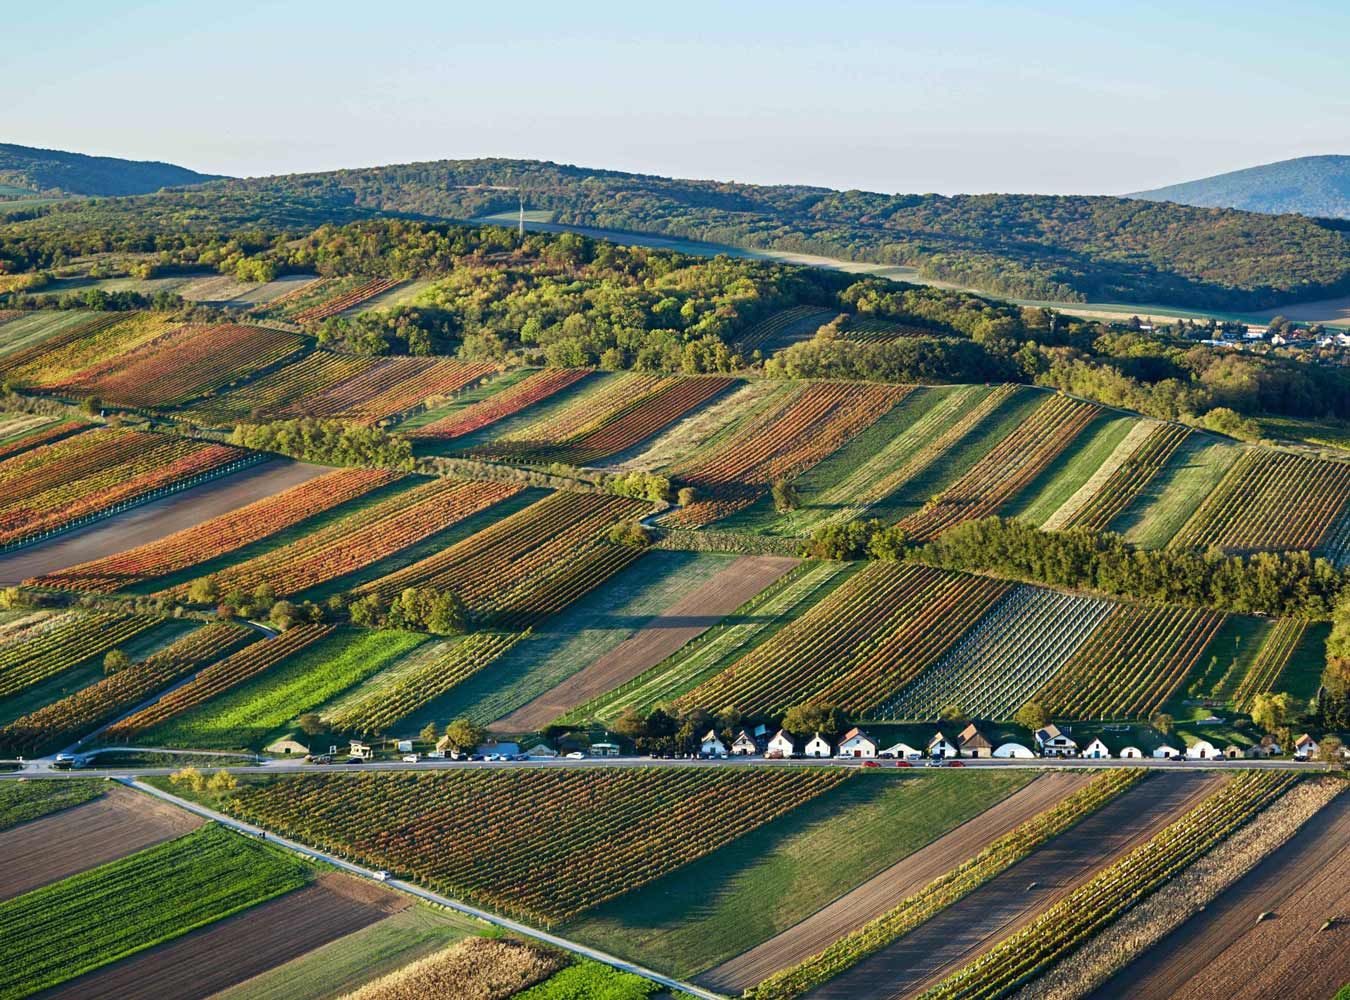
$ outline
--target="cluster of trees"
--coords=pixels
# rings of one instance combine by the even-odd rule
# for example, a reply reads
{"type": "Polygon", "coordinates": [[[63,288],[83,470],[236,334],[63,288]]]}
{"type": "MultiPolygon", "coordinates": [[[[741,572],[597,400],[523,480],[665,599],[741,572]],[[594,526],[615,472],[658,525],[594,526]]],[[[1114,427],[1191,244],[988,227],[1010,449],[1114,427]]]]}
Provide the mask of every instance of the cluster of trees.
{"type": "MultiPolygon", "coordinates": [[[[676,494],[668,477],[639,470],[635,470],[627,473],[617,473],[605,476],[601,483],[602,487],[605,491],[616,495],[662,503],[670,503],[676,494]]],[[[692,501],[692,489],[687,487],[679,492],[688,494],[679,502],[683,504],[692,501]]]]}
{"type": "Polygon", "coordinates": [[[894,561],[906,557],[908,540],[904,531],[898,525],[888,525],[877,519],[824,525],[816,529],[809,541],[802,543],[801,554],[807,558],[841,560],[873,559],[894,561]]]}
{"type": "Polygon", "coordinates": [[[335,420],[303,418],[299,419],[236,425],[230,437],[231,444],[258,450],[275,452],[299,459],[327,464],[354,466],[378,466],[401,469],[411,469],[413,462],[411,442],[406,438],[388,433],[384,429],[335,420]]]}

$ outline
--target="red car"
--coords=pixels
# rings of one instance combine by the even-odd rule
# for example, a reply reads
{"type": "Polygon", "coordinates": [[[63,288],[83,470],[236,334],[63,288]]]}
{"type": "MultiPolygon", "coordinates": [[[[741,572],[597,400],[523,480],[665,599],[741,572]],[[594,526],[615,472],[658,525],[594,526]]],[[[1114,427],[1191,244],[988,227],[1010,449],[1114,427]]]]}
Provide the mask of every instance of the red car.
{"type": "Polygon", "coordinates": [[[906,760],[896,760],[894,767],[911,767],[914,765],[912,763],[906,760]]]}
{"type": "Polygon", "coordinates": [[[877,761],[868,759],[870,760],[866,760],[862,763],[862,767],[867,768],[876,768],[880,766],[880,765],[877,761]]]}
{"type": "Polygon", "coordinates": [[[947,763],[947,766],[954,767],[962,767],[966,766],[964,762],[957,759],[953,759],[947,763]]]}

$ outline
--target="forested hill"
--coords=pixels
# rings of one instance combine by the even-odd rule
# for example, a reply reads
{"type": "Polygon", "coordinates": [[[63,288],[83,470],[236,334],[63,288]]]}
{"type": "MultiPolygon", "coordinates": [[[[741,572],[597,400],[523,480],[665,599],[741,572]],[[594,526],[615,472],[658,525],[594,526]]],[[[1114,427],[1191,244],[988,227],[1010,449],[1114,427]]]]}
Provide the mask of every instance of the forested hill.
{"type": "Polygon", "coordinates": [[[1262,213],[1295,213],[1316,217],[1350,219],[1350,155],[1323,155],[1297,158],[1240,170],[1138,193],[1132,197],[1156,201],[1168,201],[1192,206],[1233,208],[1262,213]]]}
{"type": "Polygon", "coordinates": [[[335,206],[463,219],[517,208],[516,186],[524,189],[528,208],[553,210],[557,222],[684,237],[738,246],[812,253],[861,260],[918,266],[926,276],[954,281],[999,294],[1066,301],[1129,301],[1235,309],[1254,309],[1350,292],[1350,233],[1331,222],[1109,197],[891,195],[800,186],[761,186],[703,180],[680,180],[532,161],[489,159],[434,162],[227,182],[225,188],[255,196],[282,194],[328,198],[335,206]]]}
{"type": "Polygon", "coordinates": [[[207,175],[183,167],[161,162],[136,161],[0,143],[0,196],[20,196],[25,193],[106,196],[134,195],[152,193],[166,187],[192,185],[218,179],[220,175],[207,175]]]}

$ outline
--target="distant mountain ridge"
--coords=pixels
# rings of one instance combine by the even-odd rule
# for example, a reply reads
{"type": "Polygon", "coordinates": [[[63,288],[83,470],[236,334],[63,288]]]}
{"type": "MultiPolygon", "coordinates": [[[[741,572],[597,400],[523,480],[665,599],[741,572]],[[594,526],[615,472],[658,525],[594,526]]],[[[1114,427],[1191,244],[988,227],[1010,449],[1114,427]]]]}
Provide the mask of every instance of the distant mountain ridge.
{"type": "Polygon", "coordinates": [[[0,143],[0,190],[11,195],[29,192],[46,195],[59,194],[99,196],[121,196],[153,193],[164,188],[199,184],[223,178],[219,175],[208,175],[169,163],[150,161],[137,161],[0,143]]]}
{"type": "Polygon", "coordinates": [[[1128,196],[1153,201],[1167,201],[1198,207],[1232,208],[1270,214],[1292,213],[1324,218],[1350,219],[1350,155],[1320,155],[1290,159],[1136,193],[1128,196]]]}

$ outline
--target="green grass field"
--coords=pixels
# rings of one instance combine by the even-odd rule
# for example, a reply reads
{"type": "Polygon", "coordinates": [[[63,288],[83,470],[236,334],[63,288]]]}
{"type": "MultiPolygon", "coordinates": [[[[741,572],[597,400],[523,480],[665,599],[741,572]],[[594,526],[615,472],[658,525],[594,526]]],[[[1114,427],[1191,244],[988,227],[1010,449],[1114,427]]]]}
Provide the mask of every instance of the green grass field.
{"type": "Polygon", "coordinates": [[[106,787],[103,781],[96,779],[24,782],[8,781],[0,784],[0,830],[90,801],[102,795],[106,787]]]}
{"type": "Polygon", "coordinates": [[[671,551],[652,551],[558,615],[545,622],[486,670],[473,676],[446,695],[431,702],[400,724],[403,730],[414,731],[433,719],[441,724],[463,715],[485,724],[500,718],[565,680],[622,642],[656,615],[730,564],[735,556],[671,551]]]}
{"type": "Polygon", "coordinates": [[[211,824],[187,835],[0,903],[0,1000],[12,1000],[65,981],[295,889],[310,881],[312,868],[277,849],[211,824]]]}
{"type": "Polygon", "coordinates": [[[146,732],[140,739],[145,745],[210,749],[261,749],[292,720],[337,697],[382,670],[428,639],[427,635],[390,630],[372,631],[340,630],[236,688],[146,732]]]}
{"type": "Polygon", "coordinates": [[[1069,446],[1055,461],[1011,500],[999,513],[1005,516],[1017,517],[1037,526],[1041,525],[1086,483],[1136,424],[1138,418],[1122,416],[1108,411],[1098,416],[1069,446]]]}
{"type": "Polygon", "coordinates": [[[704,970],[757,945],[806,917],[858,885],[1029,783],[1035,772],[1006,771],[918,774],[890,771],[862,774],[796,809],[788,818],[767,824],[690,865],[607,904],[563,926],[562,934],[682,978],[704,970]]]}
{"type": "Polygon", "coordinates": [[[1270,629],[1269,620],[1252,616],[1230,615],[1216,633],[1197,661],[1196,666],[1184,680],[1163,710],[1178,720],[1212,715],[1214,711],[1200,703],[1206,699],[1225,699],[1224,691],[1230,691],[1243,676],[1270,629]]]}
{"type": "Polygon", "coordinates": [[[212,1000],[330,1000],[466,937],[486,932],[488,926],[446,910],[420,904],[390,915],[213,996],[212,1000]]]}
{"type": "Polygon", "coordinates": [[[1308,628],[1299,642],[1284,669],[1276,680],[1272,690],[1279,692],[1287,692],[1301,700],[1311,699],[1317,692],[1326,660],[1325,645],[1331,629],[1330,622],[1313,622],[1308,628]]]}
{"type": "Polygon", "coordinates": [[[1128,541],[1144,548],[1160,548],[1166,545],[1215,487],[1237,457],[1239,449],[1207,435],[1193,435],[1181,445],[1163,469],[1120,514],[1108,528],[1123,534],[1128,541]]]}
{"type": "Polygon", "coordinates": [[[630,705],[645,714],[657,705],[671,701],[772,637],[782,626],[820,600],[861,567],[837,563],[809,563],[791,571],[686,646],[624,685],[570,712],[564,719],[576,722],[592,720],[611,721],[630,705]]]}

